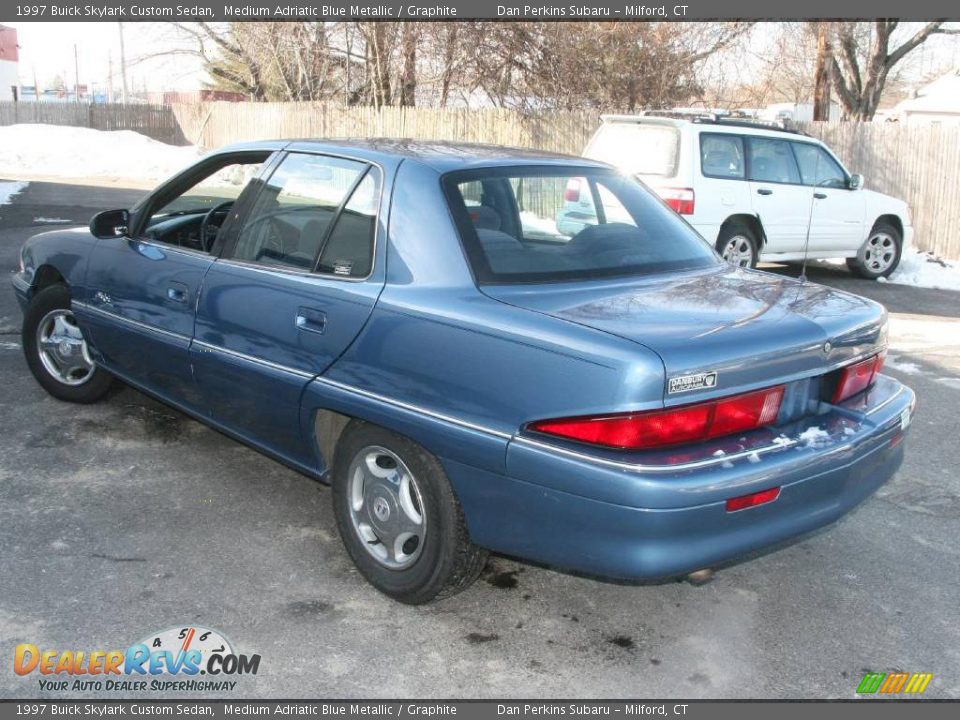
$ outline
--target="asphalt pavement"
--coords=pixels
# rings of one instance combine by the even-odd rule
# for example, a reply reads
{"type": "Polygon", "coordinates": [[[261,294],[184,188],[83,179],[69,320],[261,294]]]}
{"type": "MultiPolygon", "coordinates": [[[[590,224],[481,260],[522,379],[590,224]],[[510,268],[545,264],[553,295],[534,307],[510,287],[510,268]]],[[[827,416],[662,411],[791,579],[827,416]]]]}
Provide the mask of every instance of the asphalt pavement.
{"type": "MultiPolygon", "coordinates": [[[[122,649],[156,631],[190,624],[220,630],[240,652],[261,654],[260,671],[217,697],[316,697],[851,698],[865,671],[933,672],[927,698],[960,698],[960,592],[958,410],[960,406],[960,294],[854,279],[843,268],[815,267],[810,279],[885,302],[893,319],[889,374],[914,387],[920,401],[902,469],[887,486],[839,524],[774,552],[722,569],[709,584],[630,585],[584,578],[495,556],[476,585],[456,597],[421,608],[402,606],[375,592],[353,568],[336,534],[327,488],[128,388],[120,387],[99,405],[77,406],[55,401],[33,381],[21,354],[19,310],[7,281],[0,283],[0,649],[0,697],[62,697],[64,693],[39,689],[38,675],[16,676],[8,664],[19,642],[63,650],[122,649]]],[[[21,243],[35,232],[88,221],[94,211],[132,205],[142,190],[32,182],[10,205],[0,206],[0,268],[13,272],[21,243]]],[[[69,691],[69,697],[142,697],[143,693],[69,691]]]]}

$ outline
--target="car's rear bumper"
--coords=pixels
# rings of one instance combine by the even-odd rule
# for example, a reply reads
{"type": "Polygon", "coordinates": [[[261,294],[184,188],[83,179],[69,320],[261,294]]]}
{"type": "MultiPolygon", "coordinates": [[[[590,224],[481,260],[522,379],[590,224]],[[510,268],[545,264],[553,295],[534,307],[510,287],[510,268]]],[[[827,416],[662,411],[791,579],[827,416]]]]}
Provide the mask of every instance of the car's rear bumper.
{"type": "Polygon", "coordinates": [[[913,409],[914,393],[889,378],[881,378],[875,402],[862,400],[791,428],[798,436],[813,426],[828,428],[814,444],[799,442],[757,454],[712,456],[719,461],[672,471],[653,471],[593,463],[514,440],[508,451],[508,478],[449,461],[444,463],[464,507],[473,540],[490,549],[557,566],[596,575],[632,579],[665,578],[716,565],[807,533],[837,520],[869,496],[895,473],[903,460],[903,417],[913,409]],[[728,513],[725,499],[779,486],[780,496],[772,503],[728,513]]]}

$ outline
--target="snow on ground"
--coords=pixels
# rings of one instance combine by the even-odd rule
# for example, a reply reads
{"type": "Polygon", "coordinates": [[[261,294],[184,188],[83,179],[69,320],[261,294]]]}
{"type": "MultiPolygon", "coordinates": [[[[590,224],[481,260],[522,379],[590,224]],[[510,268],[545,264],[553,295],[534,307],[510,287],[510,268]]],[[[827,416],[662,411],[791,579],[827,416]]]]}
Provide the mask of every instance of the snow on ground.
{"type": "Polygon", "coordinates": [[[918,374],[922,373],[921,368],[915,363],[906,361],[895,355],[888,355],[883,363],[885,367],[907,374],[918,374]]]}
{"type": "Polygon", "coordinates": [[[165,179],[197,159],[201,153],[195,146],[181,147],[164,144],[132,131],[102,131],[84,128],[37,124],[20,124],[0,128],[0,177],[38,177],[158,180],[165,179]]]}
{"type": "Polygon", "coordinates": [[[13,196],[17,194],[27,187],[27,183],[16,181],[12,182],[6,181],[0,181],[0,205],[9,204],[13,196]]]}
{"type": "Polygon", "coordinates": [[[930,253],[921,251],[911,247],[906,247],[903,252],[899,266],[889,278],[880,278],[879,281],[916,286],[960,291],[960,263],[941,260],[930,253]]]}
{"type": "Polygon", "coordinates": [[[72,220],[63,218],[47,217],[35,217],[32,222],[39,224],[68,224],[73,222],[72,220]]]}

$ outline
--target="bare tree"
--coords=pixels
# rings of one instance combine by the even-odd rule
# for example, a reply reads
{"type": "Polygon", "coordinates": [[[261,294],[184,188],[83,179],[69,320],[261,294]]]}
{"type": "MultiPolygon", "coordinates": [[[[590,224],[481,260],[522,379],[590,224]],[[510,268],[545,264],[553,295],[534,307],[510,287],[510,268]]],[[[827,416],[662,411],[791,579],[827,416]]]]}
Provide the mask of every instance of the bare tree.
{"type": "Polygon", "coordinates": [[[829,65],[833,86],[846,117],[855,120],[871,120],[879,107],[883,92],[891,72],[904,58],[934,34],[943,33],[955,34],[959,31],[943,28],[944,21],[928,22],[895,47],[893,37],[900,25],[900,21],[880,19],[872,23],[858,22],[839,22],[835,24],[835,42],[829,65]]]}

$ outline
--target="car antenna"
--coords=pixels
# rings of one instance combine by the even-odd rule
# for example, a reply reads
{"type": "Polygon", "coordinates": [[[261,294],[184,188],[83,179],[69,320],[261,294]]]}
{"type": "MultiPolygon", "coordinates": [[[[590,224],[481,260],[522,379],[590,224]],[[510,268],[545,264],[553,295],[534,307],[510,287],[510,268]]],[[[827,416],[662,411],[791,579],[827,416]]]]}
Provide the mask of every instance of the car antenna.
{"type": "MultiPolygon", "coordinates": [[[[815,182],[812,189],[810,200],[810,206],[809,210],[801,272],[798,278],[801,284],[807,283],[806,269],[807,271],[809,243],[812,223],[812,218],[814,211],[815,201],[824,195],[817,192],[817,188],[821,185],[815,181],[819,176],[820,153],[818,152],[816,156],[814,178],[815,182]]],[[[799,166],[796,170],[800,171],[799,166]]]]}

